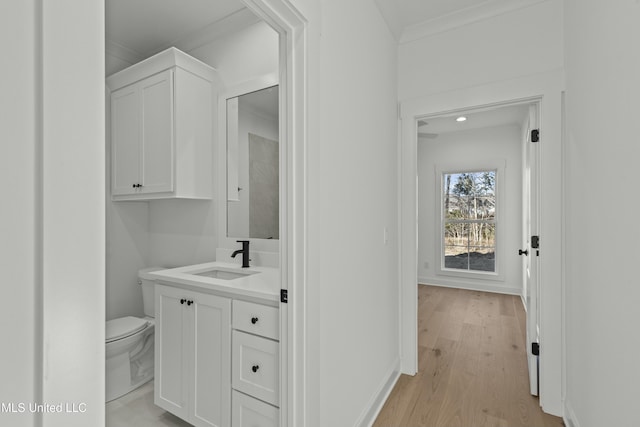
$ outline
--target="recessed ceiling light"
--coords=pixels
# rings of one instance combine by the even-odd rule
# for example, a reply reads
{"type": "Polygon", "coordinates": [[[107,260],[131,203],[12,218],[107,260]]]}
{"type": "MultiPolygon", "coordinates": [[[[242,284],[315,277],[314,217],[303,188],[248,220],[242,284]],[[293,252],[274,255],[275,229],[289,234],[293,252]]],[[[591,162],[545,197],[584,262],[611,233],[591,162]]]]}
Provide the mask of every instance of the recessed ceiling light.
{"type": "Polygon", "coordinates": [[[459,122],[463,122],[467,120],[468,119],[464,116],[461,116],[455,119],[457,120],[455,121],[459,122]]]}

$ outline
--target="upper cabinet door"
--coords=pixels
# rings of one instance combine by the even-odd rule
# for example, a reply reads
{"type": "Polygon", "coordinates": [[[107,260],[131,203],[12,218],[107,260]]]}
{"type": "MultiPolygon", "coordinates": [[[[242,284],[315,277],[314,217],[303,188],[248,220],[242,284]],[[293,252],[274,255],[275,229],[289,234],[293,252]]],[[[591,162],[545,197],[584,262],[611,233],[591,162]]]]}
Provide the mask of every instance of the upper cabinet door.
{"type": "Polygon", "coordinates": [[[142,158],[140,175],[141,179],[140,193],[172,192],[174,188],[174,111],[174,95],[173,70],[168,70],[143,80],[139,84],[141,100],[142,128],[141,153],[142,158]]]}
{"type": "Polygon", "coordinates": [[[140,154],[140,136],[141,130],[140,125],[141,121],[139,103],[139,92],[136,86],[132,85],[113,92],[111,96],[112,168],[112,195],[121,195],[135,194],[139,181],[139,172],[141,159],[140,154]]]}

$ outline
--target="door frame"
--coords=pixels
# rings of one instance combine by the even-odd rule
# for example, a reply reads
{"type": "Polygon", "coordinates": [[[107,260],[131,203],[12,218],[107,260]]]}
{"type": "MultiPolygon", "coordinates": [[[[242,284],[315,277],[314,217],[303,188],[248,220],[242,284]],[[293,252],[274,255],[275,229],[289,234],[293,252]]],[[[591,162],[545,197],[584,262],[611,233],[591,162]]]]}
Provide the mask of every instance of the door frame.
{"type": "Polygon", "coordinates": [[[306,215],[305,202],[307,126],[307,81],[306,66],[307,44],[307,20],[288,0],[241,0],[245,5],[274,29],[279,35],[279,89],[280,169],[280,261],[281,289],[288,291],[288,302],[280,305],[280,426],[305,426],[305,407],[306,407],[304,329],[306,322],[305,304],[306,288],[306,242],[305,235],[306,215]]]}
{"type": "Polygon", "coordinates": [[[539,99],[541,113],[539,122],[541,131],[539,174],[540,181],[540,277],[540,404],[545,412],[556,415],[562,415],[562,322],[562,240],[561,236],[562,212],[562,149],[561,100],[563,89],[563,76],[560,70],[504,81],[411,98],[400,103],[401,135],[399,150],[399,249],[400,272],[399,277],[400,295],[401,371],[412,376],[417,372],[417,264],[417,120],[421,118],[477,108],[539,99]]]}

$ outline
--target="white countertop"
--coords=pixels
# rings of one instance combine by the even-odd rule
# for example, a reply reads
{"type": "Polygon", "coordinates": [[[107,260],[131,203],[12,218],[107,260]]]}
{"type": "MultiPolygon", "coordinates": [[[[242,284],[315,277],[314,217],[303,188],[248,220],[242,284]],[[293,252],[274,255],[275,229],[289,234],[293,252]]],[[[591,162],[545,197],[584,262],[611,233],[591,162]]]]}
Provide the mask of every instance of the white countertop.
{"type": "Polygon", "coordinates": [[[257,273],[229,280],[196,275],[199,273],[207,271],[217,267],[234,270],[243,271],[237,264],[221,262],[210,262],[200,264],[150,272],[150,276],[157,280],[165,283],[182,285],[180,287],[187,288],[197,291],[210,293],[215,292],[233,296],[247,297],[270,301],[279,301],[280,287],[280,272],[278,268],[253,266],[245,269],[257,273]]]}

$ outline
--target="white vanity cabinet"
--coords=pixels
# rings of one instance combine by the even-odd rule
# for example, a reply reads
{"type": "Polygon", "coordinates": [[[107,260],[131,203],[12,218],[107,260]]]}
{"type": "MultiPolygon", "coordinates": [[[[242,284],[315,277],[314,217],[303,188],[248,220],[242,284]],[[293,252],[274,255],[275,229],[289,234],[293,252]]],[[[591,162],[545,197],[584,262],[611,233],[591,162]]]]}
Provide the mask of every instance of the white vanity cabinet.
{"type": "Polygon", "coordinates": [[[110,90],[111,172],[111,192],[113,200],[144,200],[162,198],[210,199],[212,195],[214,94],[219,85],[216,70],[174,48],[170,48],[148,59],[119,72],[107,78],[107,85],[110,90]]]}
{"type": "Polygon", "coordinates": [[[244,301],[233,300],[232,367],[232,385],[233,389],[232,408],[232,427],[246,427],[253,426],[266,427],[277,426],[279,422],[279,313],[278,308],[244,301]]]}
{"type": "Polygon", "coordinates": [[[149,274],[155,278],[155,380],[154,403],[195,426],[244,427],[276,427],[280,425],[280,346],[279,269],[255,266],[249,271],[235,264],[213,262],[156,271],[149,274]],[[235,274],[239,277],[208,275],[216,271],[235,274]]]}
{"type": "Polygon", "coordinates": [[[177,416],[196,426],[207,426],[226,427],[231,424],[231,377],[230,373],[231,319],[231,299],[214,295],[191,291],[175,287],[157,284],[155,292],[155,386],[154,403],[177,416]]]}

